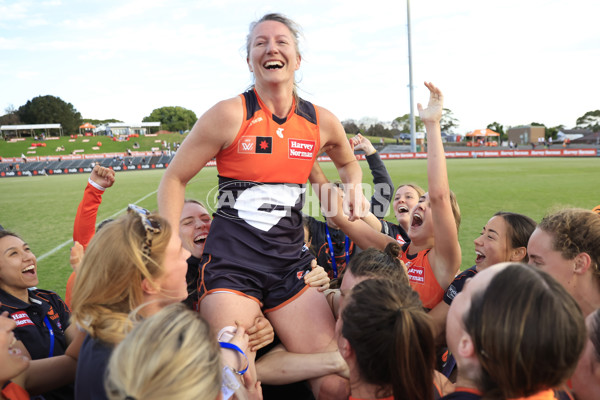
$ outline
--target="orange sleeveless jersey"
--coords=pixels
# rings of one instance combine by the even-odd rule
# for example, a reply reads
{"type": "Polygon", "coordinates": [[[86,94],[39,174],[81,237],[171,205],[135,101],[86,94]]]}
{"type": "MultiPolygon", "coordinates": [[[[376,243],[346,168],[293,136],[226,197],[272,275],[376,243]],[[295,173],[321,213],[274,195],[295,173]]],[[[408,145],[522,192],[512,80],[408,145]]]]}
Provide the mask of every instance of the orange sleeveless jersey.
{"type": "Polygon", "coordinates": [[[317,109],[310,103],[300,99],[297,107],[293,106],[285,121],[277,122],[278,118],[269,111],[255,91],[251,90],[241,95],[244,113],[244,118],[241,128],[232,144],[218,154],[216,158],[218,171],[220,176],[241,180],[269,183],[284,183],[305,184],[307,180],[320,147],[320,138],[317,109]]]}
{"type": "Polygon", "coordinates": [[[443,299],[444,290],[438,282],[434,274],[428,259],[429,250],[423,250],[412,257],[408,256],[406,251],[403,250],[399,258],[405,263],[410,284],[413,290],[419,293],[420,298],[425,308],[431,309],[443,299]]]}

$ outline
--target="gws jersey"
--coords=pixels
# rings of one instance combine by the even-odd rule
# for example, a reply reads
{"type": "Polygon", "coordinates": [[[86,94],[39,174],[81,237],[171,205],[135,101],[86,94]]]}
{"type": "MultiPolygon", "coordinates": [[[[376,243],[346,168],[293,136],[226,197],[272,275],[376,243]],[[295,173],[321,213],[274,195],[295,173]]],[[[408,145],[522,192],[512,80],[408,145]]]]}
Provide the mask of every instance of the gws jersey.
{"type": "Polygon", "coordinates": [[[219,194],[218,207],[204,251],[247,266],[256,263],[257,268],[278,269],[307,262],[308,252],[302,252],[303,232],[301,212],[304,202],[307,181],[320,147],[320,139],[317,109],[310,103],[300,99],[297,107],[293,106],[285,120],[273,116],[255,92],[251,90],[241,95],[244,113],[243,123],[234,141],[216,156],[219,178],[219,194]]]}

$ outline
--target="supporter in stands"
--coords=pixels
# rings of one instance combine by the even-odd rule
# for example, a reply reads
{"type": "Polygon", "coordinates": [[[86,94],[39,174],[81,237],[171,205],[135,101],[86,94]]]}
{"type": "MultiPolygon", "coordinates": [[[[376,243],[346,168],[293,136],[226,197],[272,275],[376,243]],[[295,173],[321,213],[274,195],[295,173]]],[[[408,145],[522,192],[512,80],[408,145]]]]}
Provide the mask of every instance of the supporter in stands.
{"type": "Polygon", "coordinates": [[[600,393],[600,309],[596,309],[594,312],[587,316],[586,321],[588,335],[585,347],[571,380],[573,391],[577,400],[597,400],[600,393]]]}
{"type": "MultiPolygon", "coordinates": [[[[329,219],[323,222],[305,214],[305,218],[309,228],[313,253],[316,255],[318,265],[323,266],[331,279],[338,278],[343,272],[356,251],[354,243],[329,219]]],[[[393,183],[382,160],[371,142],[360,134],[349,140],[353,150],[364,150],[373,179],[374,194],[371,199],[370,215],[365,217],[367,222],[373,224],[381,224],[378,218],[384,218],[388,211],[393,189],[393,183]]]]}
{"type": "MultiPolygon", "coordinates": [[[[280,14],[267,14],[251,26],[247,39],[248,65],[255,78],[254,88],[244,94],[218,103],[200,118],[180,148],[163,176],[158,193],[159,210],[173,225],[179,222],[186,184],[216,155],[222,201],[213,221],[203,257],[201,312],[215,332],[239,319],[244,327],[249,327],[261,312],[261,305],[287,349],[304,354],[334,349],[334,320],[322,294],[306,286],[300,278],[309,267],[312,257],[309,252],[303,252],[301,212],[304,186],[317,155],[325,149],[337,166],[346,191],[345,204],[352,219],[361,218],[366,212],[368,203],[362,194],[362,171],[348,143],[342,125],[330,112],[300,99],[296,94],[294,78],[301,60],[297,44],[298,30],[295,23],[280,14]]],[[[312,381],[313,392],[322,398],[345,393],[345,382],[335,375],[312,381]]]]}
{"type": "Polygon", "coordinates": [[[563,285],[566,289],[577,301],[585,316],[600,308],[600,245],[600,217],[594,211],[572,208],[566,208],[544,217],[531,236],[528,245],[529,263],[547,272],[563,285]]]}
{"type": "MultiPolygon", "coordinates": [[[[128,399],[160,400],[167,399],[195,399],[204,400],[227,399],[236,391],[240,391],[233,370],[223,366],[218,344],[215,337],[211,334],[207,323],[195,312],[186,309],[180,304],[172,304],[138,324],[115,349],[110,359],[106,384],[106,391],[109,399],[117,400],[128,399]]],[[[240,349],[245,349],[247,340],[242,328],[228,345],[236,344],[240,349]]],[[[240,363],[236,358],[243,360],[242,369],[248,363],[234,351],[228,350],[235,358],[229,362],[240,363]]],[[[259,399],[260,385],[249,393],[252,399],[259,399]]],[[[238,393],[243,399],[248,393],[238,393]]]]}
{"type": "MultiPolygon", "coordinates": [[[[403,246],[401,258],[408,268],[408,274],[412,288],[420,294],[424,307],[430,309],[434,307],[442,300],[445,288],[449,286],[459,269],[461,261],[461,251],[458,239],[458,230],[460,223],[460,211],[453,192],[449,190],[444,151],[441,139],[439,122],[442,114],[443,98],[441,91],[431,83],[424,83],[430,91],[430,97],[428,107],[424,109],[418,104],[420,116],[426,127],[428,142],[428,185],[431,191],[420,197],[418,204],[411,210],[411,224],[408,232],[411,242],[403,246]]],[[[339,195],[331,199],[324,197],[320,199],[326,210],[330,211],[334,221],[359,247],[365,249],[371,247],[382,249],[394,239],[377,231],[361,220],[351,222],[340,212],[339,195]]],[[[315,168],[310,178],[313,183],[326,184],[327,180],[320,169],[315,168]]]]}
{"type": "Polygon", "coordinates": [[[14,331],[16,339],[22,342],[30,356],[34,360],[53,358],[52,362],[48,365],[58,376],[53,388],[59,388],[43,394],[48,399],[73,399],[73,383],[75,368],[75,360],[64,355],[67,348],[77,336],[77,327],[70,323],[70,310],[56,293],[46,290],[38,289],[37,260],[30,248],[17,234],[2,229],[0,236],[0,309],[13,319],[18,324],[14,331]]]}
{"type": "Polygon", "coordinates": [[[482,398],[507,399],[542,399],[561,398],[559,394],[551,390],[564,384],[574,371],[585,342],[585,327],[582,313],[575,301],[560,284],[545,272],[520,263],[502,263],[488,268],[476,275],[455,298],[448,314],[446,334],[448,344],[457,361],[458,367],[456,391],[443,399],[478,399],[482,398]]]}

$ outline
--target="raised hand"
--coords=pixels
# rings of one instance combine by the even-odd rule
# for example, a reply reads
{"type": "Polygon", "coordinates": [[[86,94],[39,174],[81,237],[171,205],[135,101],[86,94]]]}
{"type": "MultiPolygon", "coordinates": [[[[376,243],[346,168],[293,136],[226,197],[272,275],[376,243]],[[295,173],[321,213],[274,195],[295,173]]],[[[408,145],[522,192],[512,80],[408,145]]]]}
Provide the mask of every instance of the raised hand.
{"type": "Polygon", "coordinates": [[[91,174],[90,179],[97,184],[105,189],[110,187],[114,184],[115,178],[115,173],[112,169],[103,167],[97,164],[95,165],[91,174]]]}
{"type": "Polygon", "coordinates": [[[424,109],[420,103],[417,104],[419,115],[421,119],[424,123],[429,122],[438,122],[441,120],[443,108],[443,95],[439,88],[435,86],[430,82],[424,82],[425,86],[430,90],[430,96],[427,108],[424,109]]]}

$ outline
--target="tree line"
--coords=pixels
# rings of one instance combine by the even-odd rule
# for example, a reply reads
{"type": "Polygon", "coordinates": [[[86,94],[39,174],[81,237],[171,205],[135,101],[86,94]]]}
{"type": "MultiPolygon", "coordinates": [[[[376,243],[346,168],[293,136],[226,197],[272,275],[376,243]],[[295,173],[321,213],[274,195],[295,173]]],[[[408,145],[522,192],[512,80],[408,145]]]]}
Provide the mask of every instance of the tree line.
{"type": "MultiPolygon", "coordinates": [[[[4,110],[6,114],[0,117],[0,125],[39,124],[60,123],[65,134],[76,134],[80,125],[87,122],[97,126],[101,124],[113,122],[124,122],[116,119],[99,120],[95,119],[84,119],[71,103],[67,103],[58,97],[47,95],[34,98],[18,108],[11,105],[4,110]]],[[[372,136],[394,138],[401,134],[410,132],[410,114],[406,114],[388,122],[383,122],[371,120],[365,121],[346,120],[341,122],[347,133],[353,134],[360,133],[372,136]]],[[[193,111],[177,106],[166,106],[155,109],[147,116],[143,118],[142,122],[160,122],[162,130],[173,131],[186,131],[191,129],[197,119],[196,115],[193,111]]],[[[600,110],[587,112],[576,120],[576,129],[588,129],[594,132],[600,131],[600,110]]],[[[454,116],[450,109],[443,109],[441,124],[442,133],[453,134],[459,125],[459,121],[454,116]]],[[[530,126],[543,126],[546,130],[546,138],[550,137],[555,138],[559,130],[564,129],[563,125],[548,127],[541,123],[531,122],[530,126]]],[[[496,122],[492,122],[485,127],[501,134],[501,139],[506,139],[505,129],[511,128],[496,122]]],[[[415,131],[423,131],[423,125],[419,117],[415,115],[415,131]]]]}
{"type": "MultiPolygon", "coordinates": [[[[72,104],[52,95],[45,95],[34,98],[18,108],[11,105],[5,109],[5,115],[0,116],[0,125],[43,124],[59,123],[63,127],[63,132],[68,135],[78,133],[80,126],[85,123],[90,123],[96,126],[107,123],[124,122],[117,119],[108,119],[104,120],[94,119],[84,119],[72,104]]],[[[173,131],[183,131],[191,129],[197,118],[193,111],[177,106],[168,106],[155,109],[147,116],[143,118],[142,122],[160,122],[162,130],[173,131]]]]}

